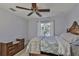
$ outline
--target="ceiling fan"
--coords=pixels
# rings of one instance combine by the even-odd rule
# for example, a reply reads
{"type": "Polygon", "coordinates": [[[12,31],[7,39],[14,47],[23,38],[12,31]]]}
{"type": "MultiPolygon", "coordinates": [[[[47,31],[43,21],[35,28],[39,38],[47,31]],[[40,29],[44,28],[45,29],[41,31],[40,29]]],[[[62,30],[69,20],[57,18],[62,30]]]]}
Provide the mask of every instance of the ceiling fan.
{"type": "Polygon", "coordinates": [[[26,16],[29,16],[33,14],[34,13],[35,13],[39,16],[41,17],[42,15],[38,12],[50,12],[50,9],[39,9],[36,3],[32,3],[32,7],[30,9],[28,8],[17,6],[15,7],[17,8],[25,10],[31,10],[33,12],[31,12],[26,16]]]}

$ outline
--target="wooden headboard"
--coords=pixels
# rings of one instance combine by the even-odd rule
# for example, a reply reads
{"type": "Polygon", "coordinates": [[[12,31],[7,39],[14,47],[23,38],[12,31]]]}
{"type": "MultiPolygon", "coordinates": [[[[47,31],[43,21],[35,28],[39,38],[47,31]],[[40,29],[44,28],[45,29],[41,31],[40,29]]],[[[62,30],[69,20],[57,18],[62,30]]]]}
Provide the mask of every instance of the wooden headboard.
{"type": "Polygon", "coordinates": [[[75,20],[72,25],[68,30],[67,28],[67,32],[69,32],[76,35],[79,35],[79,26],[77,22],[75,20]]]}

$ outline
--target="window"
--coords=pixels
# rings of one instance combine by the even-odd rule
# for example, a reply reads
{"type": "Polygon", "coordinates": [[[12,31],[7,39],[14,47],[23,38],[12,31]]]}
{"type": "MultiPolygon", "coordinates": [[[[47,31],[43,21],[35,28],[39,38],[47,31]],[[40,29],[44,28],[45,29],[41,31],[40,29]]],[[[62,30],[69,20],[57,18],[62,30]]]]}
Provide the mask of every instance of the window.
{"type": "Polygon", "coordinates": [[[50,25],[52,24],[48,23],[41,23],[40,26],[41,26],[40,31],[41,32],[40,35],[42,36],[46,36],[46,37],[50,36],[50,25]]]}
{"type": "Polygon", "coordinates": [[[53,37],[55,34],[55,30],[54,32],[55,28],[54,25],[54,21],[39,21],[38,24],[38,32],[37,30],[38,37],[43,37],[41,36],[49,37],[53,37]]]}

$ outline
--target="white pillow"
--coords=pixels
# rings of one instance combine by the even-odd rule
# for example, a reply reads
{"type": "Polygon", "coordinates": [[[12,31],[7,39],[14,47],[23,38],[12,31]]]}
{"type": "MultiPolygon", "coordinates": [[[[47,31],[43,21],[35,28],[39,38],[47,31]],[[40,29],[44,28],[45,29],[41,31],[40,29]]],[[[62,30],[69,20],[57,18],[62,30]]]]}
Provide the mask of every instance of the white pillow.
{"type": "Polygon", "coordinates": [[[69,33],[64,33],[59,36],[61,37],[70,43],[75,41],[77,38],[77,36],[73,34],[69,33]]]}

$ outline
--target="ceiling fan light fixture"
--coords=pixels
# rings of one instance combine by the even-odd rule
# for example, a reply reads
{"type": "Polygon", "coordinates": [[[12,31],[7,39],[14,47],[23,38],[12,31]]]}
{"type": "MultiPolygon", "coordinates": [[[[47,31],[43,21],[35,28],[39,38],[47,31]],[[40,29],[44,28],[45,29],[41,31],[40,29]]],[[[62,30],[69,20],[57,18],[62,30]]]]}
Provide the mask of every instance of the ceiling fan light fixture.
{"type": "Polygon", "coordinates": [[[25,10],[29,10],[33,11],[26,16],[29,16],[35,12],[39,17],[43,16],[38,12],[50,12],[50,9],[39,9],[36,3],[32,3],[32,5],[31,9],[23,7],[17,6],[15,7],[17,8],[25,10]]]}

